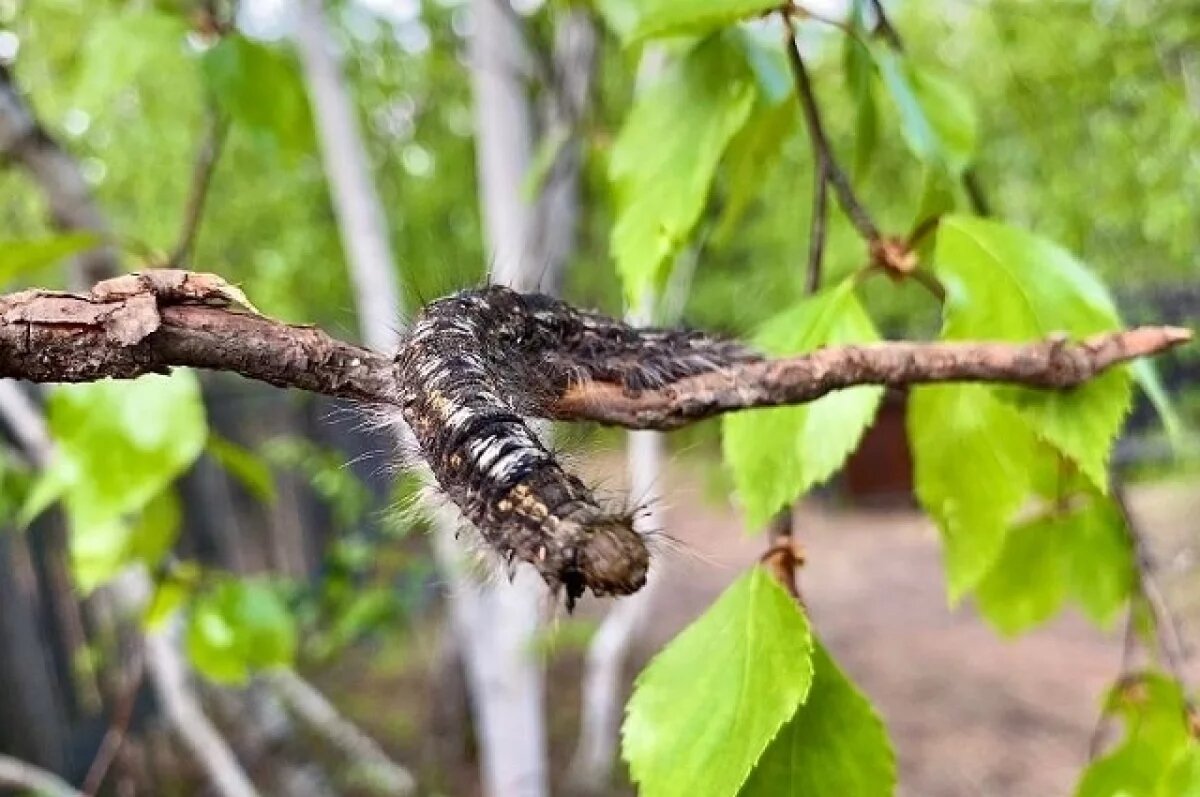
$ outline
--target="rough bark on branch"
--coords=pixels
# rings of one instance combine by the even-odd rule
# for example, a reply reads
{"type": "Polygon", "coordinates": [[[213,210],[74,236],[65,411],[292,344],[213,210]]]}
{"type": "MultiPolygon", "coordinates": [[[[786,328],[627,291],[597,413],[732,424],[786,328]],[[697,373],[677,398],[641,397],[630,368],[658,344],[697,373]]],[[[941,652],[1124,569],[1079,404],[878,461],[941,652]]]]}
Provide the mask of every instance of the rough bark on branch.
{"type": "Polygon", "coordinates": [[[686,378],[664,389],[629,395],[617,386],[601,383],[582,384],[567,391],[552,406],[553,417],[566,420],[583,419],[630,428],[669,430],[733,410],[807,403],[836,390],[861,385],[903,386],[939,382],[993,382],[1047,389],[1066,389],[1085,383],[1113,366],[1144,356],[1159,354],[1192,340],[1192,331],[1177,327],[1141,327],[1125,331],[1099,334],[1077,342],[1056,338],[1032,343],[962,342],[919,343],[902,341],[830,347],[799,356],[750,363],[686,378]]]}
{"type": "MultiPolygon", "coordinates": [[[[129,378],[183,366],[229,371],[272,384],[374,403],[394,403],[399,393],[392,358],[335,339],[314,327],[289,325],[237,307],[241,294],[213,275],[170,270],[152,270],[99,283],[88,295],[31,290],[0,297],[0,376],[40,382],[84,382],[108,377],[129,378]]],[[[831,391],[863,384],[903,385],[957,381],[1004,382],[1040,388],[1067,388],[1083,383],[1112,366],[1140,357],[1161,353],[1191,340],[1191,330],[1174,327],[1143,327],[1099,335],[1077,343],[1059,339],[1028,343],[970,342],[888,342],[870,345],[830,347],[803,356],[742,361],[674,380],[662,386],[632,389],[620,382],[592,379],[573,383],[556,395],[544,396],[544,385],[529,387],[530,396],[512,397],[517,404],[558,420],[594,421],[631,428],[670,430],[726,411],[809,402],[831,391]]],[[[507,363],[527,355],[514,351],[500,354],[507,363]]],[[[626,330],[635,348],[641,331],[626,330]]]]}

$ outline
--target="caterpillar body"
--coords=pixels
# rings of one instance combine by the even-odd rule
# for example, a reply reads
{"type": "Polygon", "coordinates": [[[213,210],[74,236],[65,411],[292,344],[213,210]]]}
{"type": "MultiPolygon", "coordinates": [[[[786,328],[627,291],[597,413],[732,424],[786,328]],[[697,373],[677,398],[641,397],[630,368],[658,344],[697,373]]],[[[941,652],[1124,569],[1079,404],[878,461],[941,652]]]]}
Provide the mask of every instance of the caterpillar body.
{"type": "Polygon", "coordinates": [[[681,379],[761,357],[733,342],[690,331],[635,328],[601,314],[578,310],[565,302],[540,294],[521,294],[498,285],[453,295],[428,304],[411,327],[396,359],[400,408],[439,486],[499,555],[531,563],[553,590],[564,589],[569,610],[586,589],[598,596],[632,594],[644,584],[650,562],[646,543],[634,528],[632,513],[606,510],[579,478],[565,470],[523,419],[547,415],[547,407],[573,385],[589,381],[613,383],[630,392],[666,386],[681,379]]]}

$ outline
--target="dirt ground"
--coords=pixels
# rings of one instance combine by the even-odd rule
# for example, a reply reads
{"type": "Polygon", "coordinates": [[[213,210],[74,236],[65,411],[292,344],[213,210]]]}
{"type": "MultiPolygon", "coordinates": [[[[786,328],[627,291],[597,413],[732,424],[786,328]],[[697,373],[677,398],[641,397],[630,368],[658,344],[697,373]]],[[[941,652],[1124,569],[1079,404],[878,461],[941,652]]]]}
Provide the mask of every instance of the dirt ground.
{"type": "MultiPolygon", "coordinates": [[[[898,754],[902,797],[1052,797],[1069,795],[1087,754],[1101,696],[1118,671],[1122,647],[1122,622],[1108,632],[1097,630],[1071,610],[1041,629],[1011,641],[1000,637],[980,620],[969,605],[948,609],[935,529],[912,507],[852,509],[819,499],[801,508],[797,527],[809,554],[800,582],[815,627],[839,661],[882,712],[898,754]]],[[[764,539],[743,534],[736,511],[707,499],[695,469],[674,466],[665,489],[666,529],[682,543],[659,557],[665,568],[648,634],[635,651],[633,672],[699,613],[764,549],[764,539]]],[[[1200,480],[1192,479],[1134,487],[1130,500],[1142,526],[1153,538],[1155,558],[1170,601],[1187,621],[1200,617],[1200,577],[1191,562],[1200,541],[1200,480]]],[[[569,761],[577,720],[580,652],[567,650],[556,655],[550,670],[551,744],[556,779],[569,761]]],[[[442,772],[445,794],[467,795],[476,787],[470,774],[442,772]]],[[[402,684],[376,684],[394,696],[397,689],[429,694],[428,684],[410,669],[402,684]]],[[[364,697],[363,720],[379,720],[378,703],[364,697]]],[[[397,752],[411,762],[415,749],[399,743],[397,752]]],[[[1195,623],[1186,623],[1184,637],[1197,639],[1195,623]]],[[[595,604],[584,607],[583,615],[600,616],[595,604]]],[[[613,794],[629,794],[628,787],[617,787],[613,794]]]]}

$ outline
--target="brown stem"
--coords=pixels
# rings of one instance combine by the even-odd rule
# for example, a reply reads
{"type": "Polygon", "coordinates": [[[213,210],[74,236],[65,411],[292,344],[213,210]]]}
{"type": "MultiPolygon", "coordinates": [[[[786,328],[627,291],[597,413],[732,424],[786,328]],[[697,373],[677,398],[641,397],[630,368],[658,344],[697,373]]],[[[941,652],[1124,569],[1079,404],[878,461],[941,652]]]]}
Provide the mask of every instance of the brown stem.
{"type": "Polygon", "coordinates": [[[869,242],[880,241],[881,235],[877,226],[864,206],[859,200],[847,176],[838,163],[829,144],[808,73],[797,44],[795,28],[789,15],[785,12],[781,15],[785,26],[785,47],[797,89],[798,98],[813,146],[818,155],[815,168],[824,170],[825,176],[834,189],[840,205],[862,237],[869,242]]]}
{"type": "Polygon", "coordinates": [[[613,384],[597,382],[572,387],[549,407],[551,417],[566,420],[586,419],[629,428],[672,429],[734,410],[806,403],[835,390],[866,384],[896,387],[939,382],[1001,382],[1046,389],[1062,389],[1077,386],[1113,366],[1141,356],[1163,352],[1191,340],[1191,330],[1169,327],[1143,327],[1123,332],[1104,333],[1075,343],[1057,339],[1021,344],[989,342],[898,342],[827,347],[806,355],[742,364],[681,380],[663,389],[630,393],[613,384]]]}
{"type": "Polygon", "coordinates": [[[1163,662],[1173,678],[1181,685],[1185,684],[1185,662],[1187,654],[1179,620],[1171,609],[1157,579],[1157,568],[1146,537],[1129,505],[1124,481],[1114,479],[1112,495],[1124,521],[1125,527],[1133,546],[1138,577],[1137,587],[1151,613],[1163,662]]]}
{"type": "Polygon", "coordinates": [[[796,571],[803,563],[804,557],[799,544],[793,536],[794,527],[793,506],[789,506],[779,511],[772,519],[768,528],[768,549],[759,560],[772,575],[799,603],[804,604],[796,575],[796,571]]]}
{"type": "Polygon", "coordinates": [[[217,109],[211,107],[208,112],[207,125],[202,137],[194,165],[192,179],[184,211],[183,221],[178,241],[168,260],[169,267],[183,268],[191,256],[203,217],[211,182],[221,155],[228,130],[228,121],[222,117],[217,109]]]}
{"type": "Polygon", "coordinates": [[[113,712],[111,721],[102,740],[100,747],[86,775],[82,789],[83,794],[91,797],[98,792],[113,762],[120,751],[127,735],[137,697],[144,679],[145,668],[143,651],[138,650],[134,656],[128,681],[113,712]]]}
{"type": "Polygon", "coordinates": [[[991,216],[991,205],[973,167],[964,170],[961,179],[973,211],[978,216],[991,216]]]}
{"type": "Polygon", "coordinates": [[[817,291],[821,282],[823,255],[825,247],[828,210],[828,175],[826,162],[818,150],[815,155],[812,215],[810,230],[809,253],[805,281],[805,292],[811,295],[817,291]]]}
{"type": "MultiPolygon", "coordinates": [[[[1136,601],[1130,600],[1123,639],[1122,651],[1116,683],[1120,683],[1130,678],[1132,674],[1134,653],[1137,646],[1136,621],[1136,601]]],[[[1087,761],[1092,762],[1099,756],[1105,733],[1109,725],[1110,711],[1102,710],[1097,717],[1097,721],[1089,738],[1087,761]]]]}
{"type": "MultiPolygon", "coordinates": [[[[237,292],[214,275],[172,270],[152,270],[99,283],[88,295],[33,290],[0,297],[0,376],[40,382],[85,382],[107,377],[130,378],[183,366],[229,371],[273,384],[374,403],[394,403],[398,392],[392,358],[334,339],[317,328],[291,325],[231,307],[237,292]]],[[[594,381],[573,384],[558,395],[544,397],[544,385],[530,385],[528,395],[511,397],[544,418],[577,421],[588,420],[630,428],[669,430],[734,410],[809,402],[834,390],[868,384],[898,386],[936,382],[1004,382],[1039,388],[1071,388],[1122,362],[1167,351],[1192,339],[1191,330],[1174,327],[1142,327],[1071,342],[1058,338],[1032,343],[972,342],[897,342],[829,347],[797,357],[739,362],[655,389],[630,390],[614,382],[594,381]]]]}

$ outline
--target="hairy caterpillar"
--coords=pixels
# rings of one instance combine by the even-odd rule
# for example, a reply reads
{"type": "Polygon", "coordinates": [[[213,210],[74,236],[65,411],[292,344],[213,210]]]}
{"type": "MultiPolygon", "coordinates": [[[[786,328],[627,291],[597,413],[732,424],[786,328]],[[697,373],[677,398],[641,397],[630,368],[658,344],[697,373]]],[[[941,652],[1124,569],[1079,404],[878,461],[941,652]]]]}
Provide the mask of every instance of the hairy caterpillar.
{"type": "Polygon", "coordinates": [[[571,386],[586,381],[612,382],[628,392],[667,386],[674,381],[761,357],[735,343],[683,330],[639,329],[541,294],[521,294],[500,286],[460,292],[429,304],[413,324],[396,360],[400,408],[440,488],[480,531],[485,541],[509,561],[515,558],[532,564],[552,589],[565,589],[568,609],[588,589],[598,596],[632,594],[644,584],[649,563],[649,553],[629,514],[604,510],[584,482],[562,468],[522,418],[545,416],[548,405],[571,386]]]}

